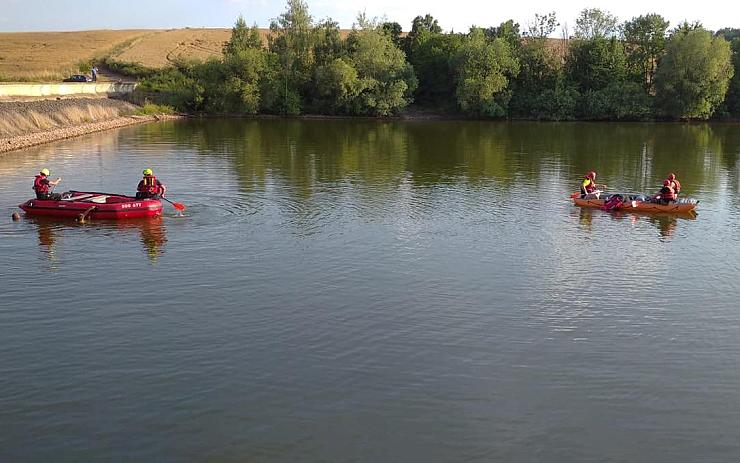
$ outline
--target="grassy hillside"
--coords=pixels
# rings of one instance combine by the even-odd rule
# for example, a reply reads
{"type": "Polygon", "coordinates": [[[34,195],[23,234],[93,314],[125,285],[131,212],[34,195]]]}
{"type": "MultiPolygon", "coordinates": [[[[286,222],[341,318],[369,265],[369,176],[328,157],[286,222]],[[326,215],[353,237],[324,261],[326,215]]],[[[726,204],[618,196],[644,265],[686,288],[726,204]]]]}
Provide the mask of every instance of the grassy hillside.
{"type": "Polygon", "coordinates": [[[111,60],[121,63],[138,63],[149,68],[161,68],[178,59],[196,59],[205,60],[213,56],[220,56],[224,44],[230,39],[231,29],[195,29],[188,28],[162,31],[155,31],[145,36],[140,37],[127,46],[110,55],[111,60]]]}
{"type": "Polygon", "coordinates": [[[100,31],[56,32],[0,33],[0,80],[11,81],[57,81],[71,74],[78,73],[80,63],[104,56],[119,47],[125,47],[128,42],[151,33],[146,30],[101,30],[100,31]]]}
{"type": "MultiPolygon", "coordinates": [[[[213,56],[220,56],[224,45],[230,38],[231,28],[185,28],[166,30],[107,30],[68,32],[0,33],[0,81],[58,81],[72,74],[79,73],[80,64],[89,63],[93,60],[100,62],[104,59],[117,63],[137,63],[148,68],[161,68],[179,59],[192,59],[205,60],[213,56]]],[[[262,29],[261,33],[266,45],[269,29],[262,29]]],[[[345,38],[349,31],[344,30],[340,32],[345,38]]]]}

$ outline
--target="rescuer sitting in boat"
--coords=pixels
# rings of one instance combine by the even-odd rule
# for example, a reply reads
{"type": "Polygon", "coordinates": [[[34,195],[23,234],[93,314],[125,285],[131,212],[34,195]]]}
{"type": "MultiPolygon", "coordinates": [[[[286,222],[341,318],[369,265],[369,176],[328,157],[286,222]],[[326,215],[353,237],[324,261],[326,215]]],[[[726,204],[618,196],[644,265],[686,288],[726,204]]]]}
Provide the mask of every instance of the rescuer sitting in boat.
{"type": "Polygon", "coordinates": [[[676,178],[675,174],[673,173],[669,173],[667,180],[670,182],[670,186],[673,190],[674,194],[674,199],[677,199],[681,189],[681,185],[680,183],[676,178]]]}
{"type": "Polygon", "coordinates": [[[580,197],[584,199],[593,198],[598,198],[600,193],[599,188],[604,189],[608,187],[604,184],[599,184],[595,183],[596,175],[597,175],[595,171],[590,171],[585,176],[580,189],[581,196],[580,197]]]}
{"type": "Polygon", "coordinates": [[[52,181],[48,179],[50,172],[47,168],[43,168],[38,175],[35,176],[33,188],[36,194],[36,198],[40,200],[61,200],[61,195],[56,193],[51,193],[50,187],[58,185],[61,181],[61,177],[58,178],[52,181]]]}
{"type": "Polygon", "coordinates": [[[657,202],[657,203],[666,205],[676,200],[675,192],[671,186],[671,180],[664,180],[663,185],[658,194],[653,197],[653,201],[657,202]]]}
{"type": "Polygon", "coordinates": [[[165,197],[166,187],[155,177],[151,169],[147,168],[142,171],[144,176],[137,186],[136,199],[142,199],[165,197]]]}

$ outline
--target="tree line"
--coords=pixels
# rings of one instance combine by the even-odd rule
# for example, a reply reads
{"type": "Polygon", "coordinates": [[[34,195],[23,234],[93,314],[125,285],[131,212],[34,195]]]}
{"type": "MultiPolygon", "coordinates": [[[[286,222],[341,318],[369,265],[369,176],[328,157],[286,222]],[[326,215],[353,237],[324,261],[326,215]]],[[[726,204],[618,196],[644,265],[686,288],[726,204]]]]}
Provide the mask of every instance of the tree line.
{"type": "Polygon", "coordinates": [[[466,33],[444,32],[436,19],[429,15],[415,17],[410,32],[404,34],[400,25],[359,15],[355,26],[345,37],[332,19],[314,20],[304,0],[287,0],[286,10],[272,21],[266,44],[256,26],[249,27],[240,15],[221,57],[202,62],[180,62],[157,72],[134,67],[129,71],[142,77],[140,88],[148,97],[183,111],[213,113],[244,114],[390,116],[402,112],[413,102],[419,107],[446,114],[457,114],[471,117],[552,120],[620,120],[740,118],[740,29],[725,28],[713,34],[698,23],[683,23],[672,29],[662,16],[650,13],[622,23],[606,11],[585,8],[576,21],[572,37],[564,30],[565,39],[549,39],[560,25],[554,13],[536,15],[524,29],[512,20],[488,28],[473,27],[466,33]]]}

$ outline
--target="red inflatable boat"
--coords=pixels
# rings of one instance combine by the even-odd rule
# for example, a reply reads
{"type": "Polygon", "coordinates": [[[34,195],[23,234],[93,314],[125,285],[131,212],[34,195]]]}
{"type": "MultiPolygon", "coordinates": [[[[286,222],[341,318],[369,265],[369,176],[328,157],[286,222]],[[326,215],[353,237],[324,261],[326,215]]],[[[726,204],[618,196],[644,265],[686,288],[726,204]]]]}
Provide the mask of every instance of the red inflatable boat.
{"type": "Polygon", "coordinates": [[[76,218],[83,214],[89,219],[125,219],[155,217],[162,215],[163,205],[159,199],[138,199],[124,195],[104,193],[71,191],[62,195],[62,199],[58,200],[45,199],[47,200],[32,199],[18,206],[28,214],[50,216],[76,218]]]}

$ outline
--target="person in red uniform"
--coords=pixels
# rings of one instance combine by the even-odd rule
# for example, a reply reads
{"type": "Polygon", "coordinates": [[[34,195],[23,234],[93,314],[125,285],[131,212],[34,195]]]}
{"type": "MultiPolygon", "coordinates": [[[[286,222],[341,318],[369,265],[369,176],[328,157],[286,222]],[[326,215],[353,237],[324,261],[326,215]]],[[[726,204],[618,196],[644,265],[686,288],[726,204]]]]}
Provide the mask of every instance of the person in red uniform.
{"type": "Polygon", "coordinates": [[[654,196],[653,199],[660,204],[668,204],[676,199],[675,193],[671,185],[671,181],[665,180],[662,187],[657,195],[654,196]]]}
{"type": "Polygon", "coordinates": [[[61,200],[61,195],[56,193],[52,193],[50,187],[55,186],[61,182],[61,177],[58,178],[52,181],[48,179],[50,172],[47,168],[43,168],[35,178],[33,188],[36,194],[37,199],[44,200],[61,200]]]}
{"type": "Polygon", "coordinates": [[[680,183],[676,178],[675,174],[673,173],[669,173],[667,180],[671,183],[670,185],[673,190],[675,198],[677,198],[679,194],[681,189],[681,185],[680,183]]]}
{"type": "Polygon", "coordinates": [[[136,199],[142,199],[164,197],[167,188],[155,177],[151,169],[147,168],[142,171],[144,176],[137,186],[136,199]]]}
{"type": "Polygon", "coordinates": [[[580,189],[581,198],[594,197],[598,197],[598,188],[604,189],[608,187],[603,184],[599,184],[595,183],[596,175],[596,171],[589,171],[585,176],[580,189]]]}

